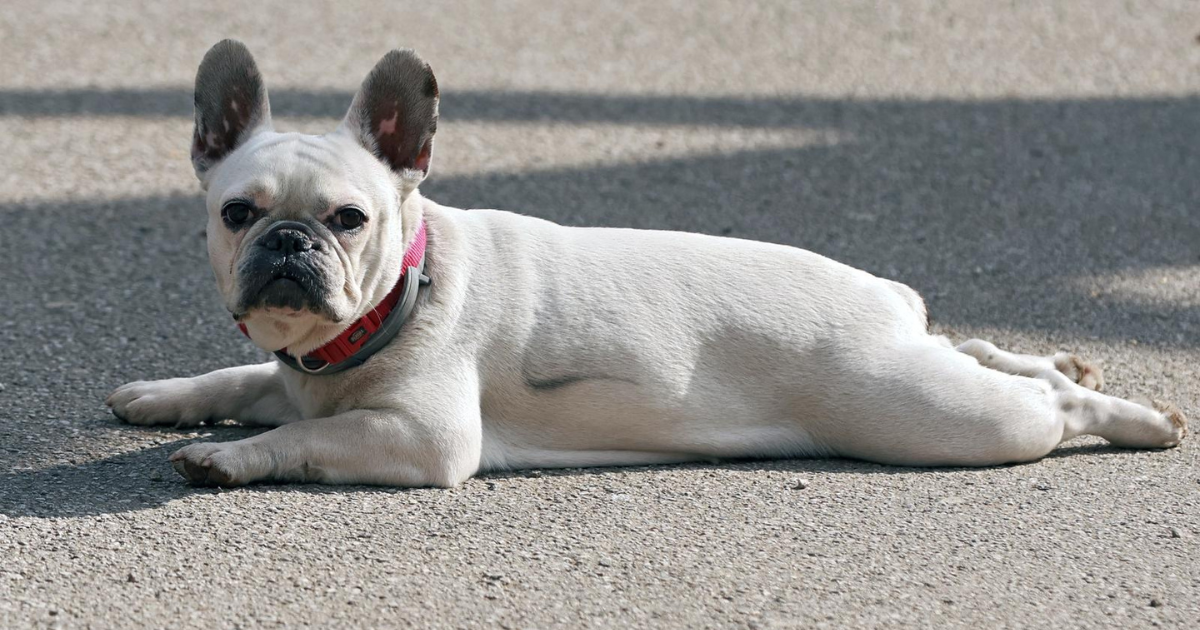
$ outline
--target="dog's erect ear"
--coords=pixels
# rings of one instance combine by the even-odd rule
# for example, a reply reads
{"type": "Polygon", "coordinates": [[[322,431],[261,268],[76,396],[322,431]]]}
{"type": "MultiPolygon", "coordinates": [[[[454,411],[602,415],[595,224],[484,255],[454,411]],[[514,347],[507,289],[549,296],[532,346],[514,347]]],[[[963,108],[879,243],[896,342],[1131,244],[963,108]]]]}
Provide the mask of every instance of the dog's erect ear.
{"type": "Polygon", "coordinates": [[[267,90],[251,54],[242,43],[232,40],[223,40],[212,47],[205,56],[197,73],[194,98],[195,110],[195,127],[191,154],[196,174],[203,182],[206,172],[258,131],[272,129],[267,90]]]}
{"type": "Polygon", "coordinates": [[[366,148],[406,179],[415,179],[417,184],[429,171],[434,136],[437,126],[439,93],[436,80],[430,66],[411,50],[392,50],[384,56],[366,78],[351,105],[342,125],[366,148]]]}

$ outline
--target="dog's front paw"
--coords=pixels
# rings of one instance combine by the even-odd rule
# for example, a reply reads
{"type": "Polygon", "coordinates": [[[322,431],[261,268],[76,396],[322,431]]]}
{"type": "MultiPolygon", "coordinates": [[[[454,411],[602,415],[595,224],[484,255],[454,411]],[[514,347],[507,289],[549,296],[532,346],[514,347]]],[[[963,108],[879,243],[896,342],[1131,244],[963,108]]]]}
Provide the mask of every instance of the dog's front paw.
{"type": "Polygon", "coordinates": [[[214,485],[224,487],[232,487],[244,485],[256,479],[254,463],[246,452],[248,447],[236,442],[214,443],[194,443],[184,447],[172,454],[169,459],[176,471],[191,483],[197,485],[214,485]]]}
{"type": "Polygon", "coordinates": [[[199,425],[210,418],[206,402],[199,397],[195,386],[190,383],[191,379],[178,378],[154,381],[137,381],[119,387],[106,399],[106,403],[118,419],[133,425],[167,425],[181,428],[199,425]]]}

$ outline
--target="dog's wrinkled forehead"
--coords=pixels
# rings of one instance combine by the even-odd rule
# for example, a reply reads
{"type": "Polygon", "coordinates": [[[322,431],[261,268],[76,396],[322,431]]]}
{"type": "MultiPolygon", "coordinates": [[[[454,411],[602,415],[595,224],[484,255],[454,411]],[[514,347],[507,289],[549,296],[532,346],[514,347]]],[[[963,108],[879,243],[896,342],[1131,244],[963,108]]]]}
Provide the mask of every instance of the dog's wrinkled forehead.
{"type": "Polygon", "coordinates": [[[311,215],[348,205],[381,211],[396,203],[396,189],[391,171],[357,142],[341,133],[318,136],[295,133],[266,132],[254,136],[217,168],[209,188],[210,206],[217,208],[232,199],[249,200],[257,207],[282,214],[311,215]]]}

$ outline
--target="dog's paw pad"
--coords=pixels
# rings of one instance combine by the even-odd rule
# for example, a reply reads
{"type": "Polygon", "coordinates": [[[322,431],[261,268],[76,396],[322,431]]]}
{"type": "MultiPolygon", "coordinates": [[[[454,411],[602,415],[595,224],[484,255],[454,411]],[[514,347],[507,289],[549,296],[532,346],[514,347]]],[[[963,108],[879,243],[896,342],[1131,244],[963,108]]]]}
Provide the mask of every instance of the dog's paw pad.
{"type": "Polygon", "coordinates": [[[1103,371],[1099,366],[1085,361],[1076,355],[1063,353],[1055,357],[1055,365],[1057,369],[1081,386],[1094,391],[1102,391],[1104,384],[1103,371]]]}

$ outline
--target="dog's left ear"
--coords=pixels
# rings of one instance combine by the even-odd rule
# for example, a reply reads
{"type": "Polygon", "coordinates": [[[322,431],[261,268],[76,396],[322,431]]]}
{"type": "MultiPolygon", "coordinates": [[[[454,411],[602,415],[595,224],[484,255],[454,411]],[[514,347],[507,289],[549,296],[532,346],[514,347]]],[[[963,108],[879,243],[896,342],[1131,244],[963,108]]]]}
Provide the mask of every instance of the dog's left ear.
{"type": "Polygon", "coordinates": [[[353,101],[342,125],[349,132],[367,149],[414,186],[428,174],[437,122],[439,94],[436,80],[430,66],[411,50],[392,50],[384,56],[366,78],[353,101]]]}

